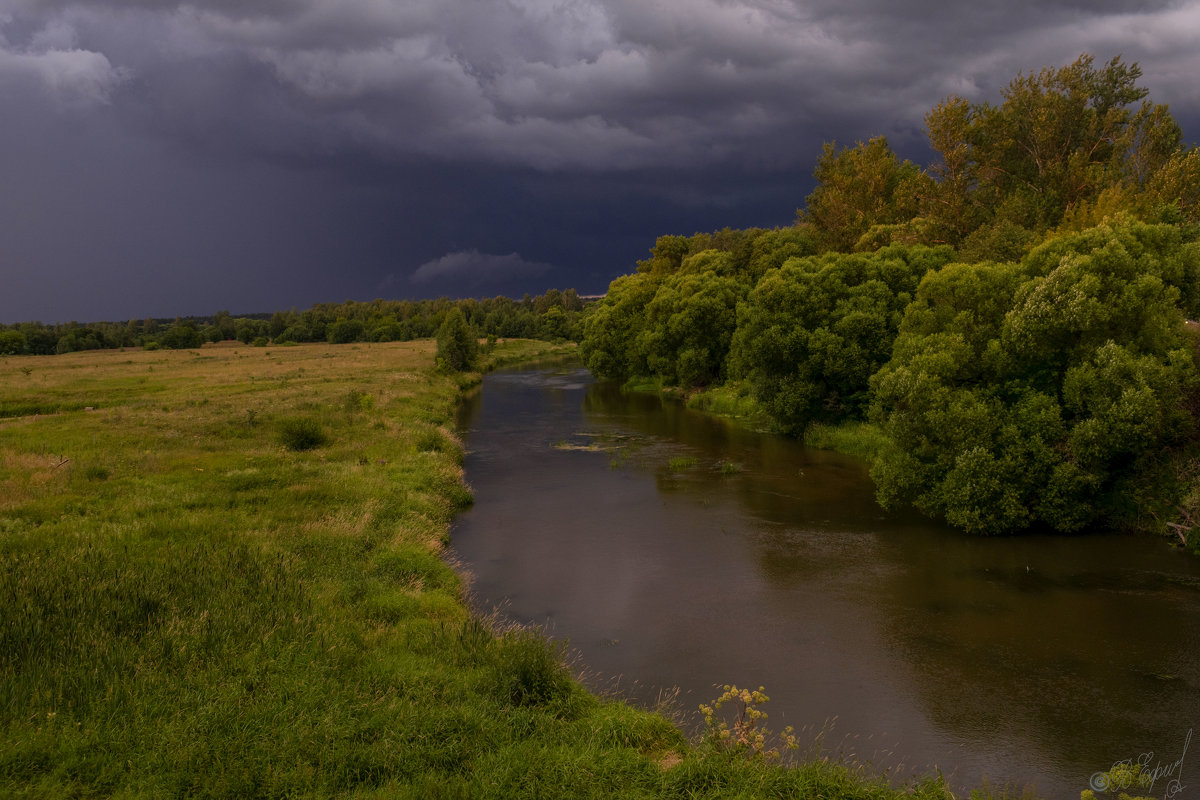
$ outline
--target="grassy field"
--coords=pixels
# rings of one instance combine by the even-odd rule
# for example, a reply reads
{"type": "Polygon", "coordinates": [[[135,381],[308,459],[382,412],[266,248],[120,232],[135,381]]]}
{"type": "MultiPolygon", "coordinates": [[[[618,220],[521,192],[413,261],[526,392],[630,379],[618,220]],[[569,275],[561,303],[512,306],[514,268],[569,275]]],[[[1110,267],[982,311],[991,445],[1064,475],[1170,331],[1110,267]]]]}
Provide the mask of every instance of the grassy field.
{"type": "MultiPolygon", "coordinates": [[[[772,797],[887,798],[908,795],[819,760],[791,770],[772,767],[734,747],[689,743],[667,718],[586,694],[563,667],[558,648],[531,632],[497,630],[468,614],[460,580],[441,558],[453,514],[471,501],[461,471],[461,450],[450,429],[455,404],[478,377],[435,374],[432,342],[254,348],[224,345],[191,351],[104,351],[48,357],[0,357],[0,797],[772,797]]],[[[550,346],[528,342],[503,345],[494,359],[530,358],[550,346]]],[[[921,798],[948,797],[938,782],[911,790],[921,798]]]]}

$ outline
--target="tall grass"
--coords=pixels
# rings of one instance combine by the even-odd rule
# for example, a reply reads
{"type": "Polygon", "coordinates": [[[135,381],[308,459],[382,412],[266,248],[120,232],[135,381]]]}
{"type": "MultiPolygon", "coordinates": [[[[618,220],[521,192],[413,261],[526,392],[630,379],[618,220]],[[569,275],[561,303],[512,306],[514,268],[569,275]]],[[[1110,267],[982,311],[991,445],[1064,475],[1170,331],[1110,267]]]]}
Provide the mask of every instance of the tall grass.
{"type": "MultiPolygon", "coordinates": [[[[432,342],[356,346],[306,345],[286,348],[206,347],[201,351],[96,352],[41,358],[0,358],[0,407],[17,410],[28,396],[60,413],[10,416],[0,421],[0,797],[178,797],[894,797],[898,792],[839,767],[816,763],[788,771],[693,748],[667,719],[587,694],[568,674],[559,647],[527,631],[498,631],[467,613],[460,579],[441,558],[452,514],[470,502],[450,424],[457,399],[473,379],[435,374],[432,342]],[[320,448],[296,448],[279,439],[279,424],[288,419],[312,420],[328,438],[320,448]]],[[[534,352],[532,345],[513,343],[496,351],[507,359],[534,352]]],[[[946,797],[939,784],[913,790],[921,798],[946,797]]]]}
{"type": "Polygon", "coordinates": [[[888,438],[879,428],[866,422],[848,421],[835,425],[827,425],[813,422],[804,433],[804,443],[808,446],[820,449],[832,450],[860,457],[868,461],[874,461],[888,445],[888,438]]]}
{"type": "Polygon", "coordinates": [[[730,382],[702,390],[692,395],[687,402],[689,408],[737,420],[741,425],[762,431],[771,431],[777,427],[772,419],[755,400],[747,385],[737,382],[730,382]]]}

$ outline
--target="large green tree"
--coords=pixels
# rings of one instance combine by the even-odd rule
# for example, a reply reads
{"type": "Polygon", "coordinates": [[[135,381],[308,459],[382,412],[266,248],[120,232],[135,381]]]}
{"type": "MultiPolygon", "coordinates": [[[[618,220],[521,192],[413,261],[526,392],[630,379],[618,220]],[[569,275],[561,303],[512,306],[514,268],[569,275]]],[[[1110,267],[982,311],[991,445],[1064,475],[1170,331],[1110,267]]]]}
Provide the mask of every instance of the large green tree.
{"type": "Polygon", "coordinates": [[[797,214],[797,223],[813,232],[822,250],[849,252],[872,227],[906,222],[917,214],[919,190],[923,177],[920,168],[908,160],[901,162],[883,137],[876,137],[852,147],[838,149],[836,143],[826,143],[813,174],[818,184],[797,214]]]}
{"type": "Polygon", "coordinates": [[[943,266],[953,255],[949,248],[906,247],[892,246],[870,254],[833,254],[788,260],[783,266],[765,274],[740,309],[731,351],[731,373],[748,382],[755,397],[783,428],[799,433],[813,420],[831,421],[862,416],[868,404],[868,378],[887,360],[902,314],[924,273],[943,266]]]}
{"type": "MultiPolygon", "coordinates": [[[[725,364],[736,323],[736,305],[746,295],[747,286],[733,277],[722,275],[712,270],[696,271],[686,270],[667,278],[659,287],[645,310],[645,323],[634,345],[651,374],[659,376],[669,385],[703,386],[715,383],[724,376],[725,364]]],[[[722,260],[716,251],[707,251],[692,258],[703,264],[722,260]],[[711,253],[712,259],[702,258],[711,253]]]]}
{"type": "Polygon", "coordinates": [[[1114,485],[1190,429],[1183,401],[1196,387],[1196,369],[1181,304],[1200,273],[1200,256],[1175,227],[1133,224],[1117,228],[1101,227],[1038,247],[1021,263],[954,264],[925,277],[903,319],[891,359],[873,378],[872,416],[892,442],[872,471],[882,503],[906,502],[974,533],[998,533],[1041,524],[1065,531],[1076,530],[1103,515],[1114,485]]]}
{"type": "Polygon", "coordinates": [[[605,297],[591,309],[584,321],[581,354],[588,368],[599,377],[611,379],[625,379],[634,375],[647,374],[645,362],[635,344],[645,324],[644,310],[654,297],[663,277],[661,273],[646,271],[620,277],[612,282],[605,297]]]}
{"type": "Polygon", "coordinates": [[[926,171],[932,181],[921,185],[920,217],[928,221],[933,239],[959,247],[969,260],[998,260],[1021,257],[1044,232],[1062,225],[1077,230],[1120,216],[1156,222],[1174,215],[1184,220],[1200,221],[1199,156],[1182,142],[1182,133],[1166,106],[1147,100],[1148,90],[1137,84],[1143,73],[1137,63],[1127,64],[1119,56],[1098,67],[1093,56],[1084,54],[1067,66],[1018,75],[1004,90],[1002,104],[972,103],[961,97],[947,97],[925,116],[930,145],[940,158],[926,171]]]}

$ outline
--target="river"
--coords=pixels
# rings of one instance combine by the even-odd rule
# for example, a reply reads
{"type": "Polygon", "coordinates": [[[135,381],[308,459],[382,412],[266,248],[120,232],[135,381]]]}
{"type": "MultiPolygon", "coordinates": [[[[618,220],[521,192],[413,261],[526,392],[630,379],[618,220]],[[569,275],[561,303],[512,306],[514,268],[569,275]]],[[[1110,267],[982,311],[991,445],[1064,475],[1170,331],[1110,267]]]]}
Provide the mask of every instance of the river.
{"type": "MultiPolygon", "coordinates": [[[[568,640],[591,688],[618,691],[647,705],[677,687],[677,707],[689,713],[727,683],[766,688],[771,728],[800,728],[806,749],[855,760],[898,781],[940,769],[957,792],[980,785],[1034,787],[1044,797],[1077,798],[1094,773],[1147,753],[1150,767],[1184,758],[1181,798],[1200,797],[1200,751],[1184,757],[1190,730],[1200,717],[1200,561],[1158,540],[1101,533],[1076,536],[970,537],[909,512],[885,512],[874,501],[872,483],[861,461],[746,429],[650,395],[625,394],[575,367],[534,366],[490,374],[462,407],[459,422],[467,450],[465,469],[476,503],[455,521],[452,550],[470,575],[476,604],[568,640]]],[[[1161,778],[1151,791],[1162,798],[1169,779],[1161,778]]]]}

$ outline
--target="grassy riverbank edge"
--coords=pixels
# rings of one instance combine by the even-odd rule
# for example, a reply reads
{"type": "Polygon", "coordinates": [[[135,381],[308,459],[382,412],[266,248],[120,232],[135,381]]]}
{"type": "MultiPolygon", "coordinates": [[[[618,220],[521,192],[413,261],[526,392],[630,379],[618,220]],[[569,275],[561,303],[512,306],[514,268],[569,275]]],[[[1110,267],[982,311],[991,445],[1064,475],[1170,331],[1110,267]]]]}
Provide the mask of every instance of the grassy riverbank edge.
{"type": "MultiPolygon", "coordinates": [[[[654,394],[666,399],[681,402],[691,409],[730,420],[743,427],[765,433],[781,433],[777,425],[752,395],[748,387],[739,382],[731,382],[702,389],[684,390],[677,387],[665,386],[657,378],[634,378],[621,385],[624,391],[654,394]]],[[[864,421],[847,421],[834,425],[811,423],[804,433],[803,442],[808,447],[833,451],[858,457],[870,465],[888,444],[888,439],[878,427],[864,421]]]]}
{"type": "MultiPolygon", "coordinates": [[[[528,631],[498,629],[468,612],[462,581],[442,558],[452,516],[470,501],[451,424],[460,396],[479,382],[479,375],[447,376],[432,371],[432,342],[253,349],[223,346],[176,352],[108,352],[0,359],[0,410],[33,405],[47,413],[0,416],[0,795],[11,797],[719,797],[944,798],[950,795],[936,779],[899,791],[857,770],[819,759],[783,770],[736,750],[688,742],[667,717],[587,694],[561,665],[562,647],[528,631]]],[[[554,355],[543,344],[514,342],[497,348],[492,364],[554,355]]]]}
{"type": "MultiPolygon", "coordinates": [[[[1127,477],[1112,495],[1110,518],[1114,528],[1136,534],[1157,536],[1200,556],[1200,434],[1193,432],[1190,438],[1161,453],[1145,473],[1127,477]]],[[[782,434],[778,426],[758,403],[744,384],[732,382],[702,389],[687,390],[665,385],[657,378],[632,378],[621,386],[624,391],[654,394],[664,399],[681,402],[691,409],[727,419],[740,426],[760,432],[782,434]]],[[[837,452],[860,458],[870,467],[891,444],[889,437],[877,426],[867,421],[848,420],[832,425],[814,422],[805,429],[802,440],[806,447],[837,452]]]]}

